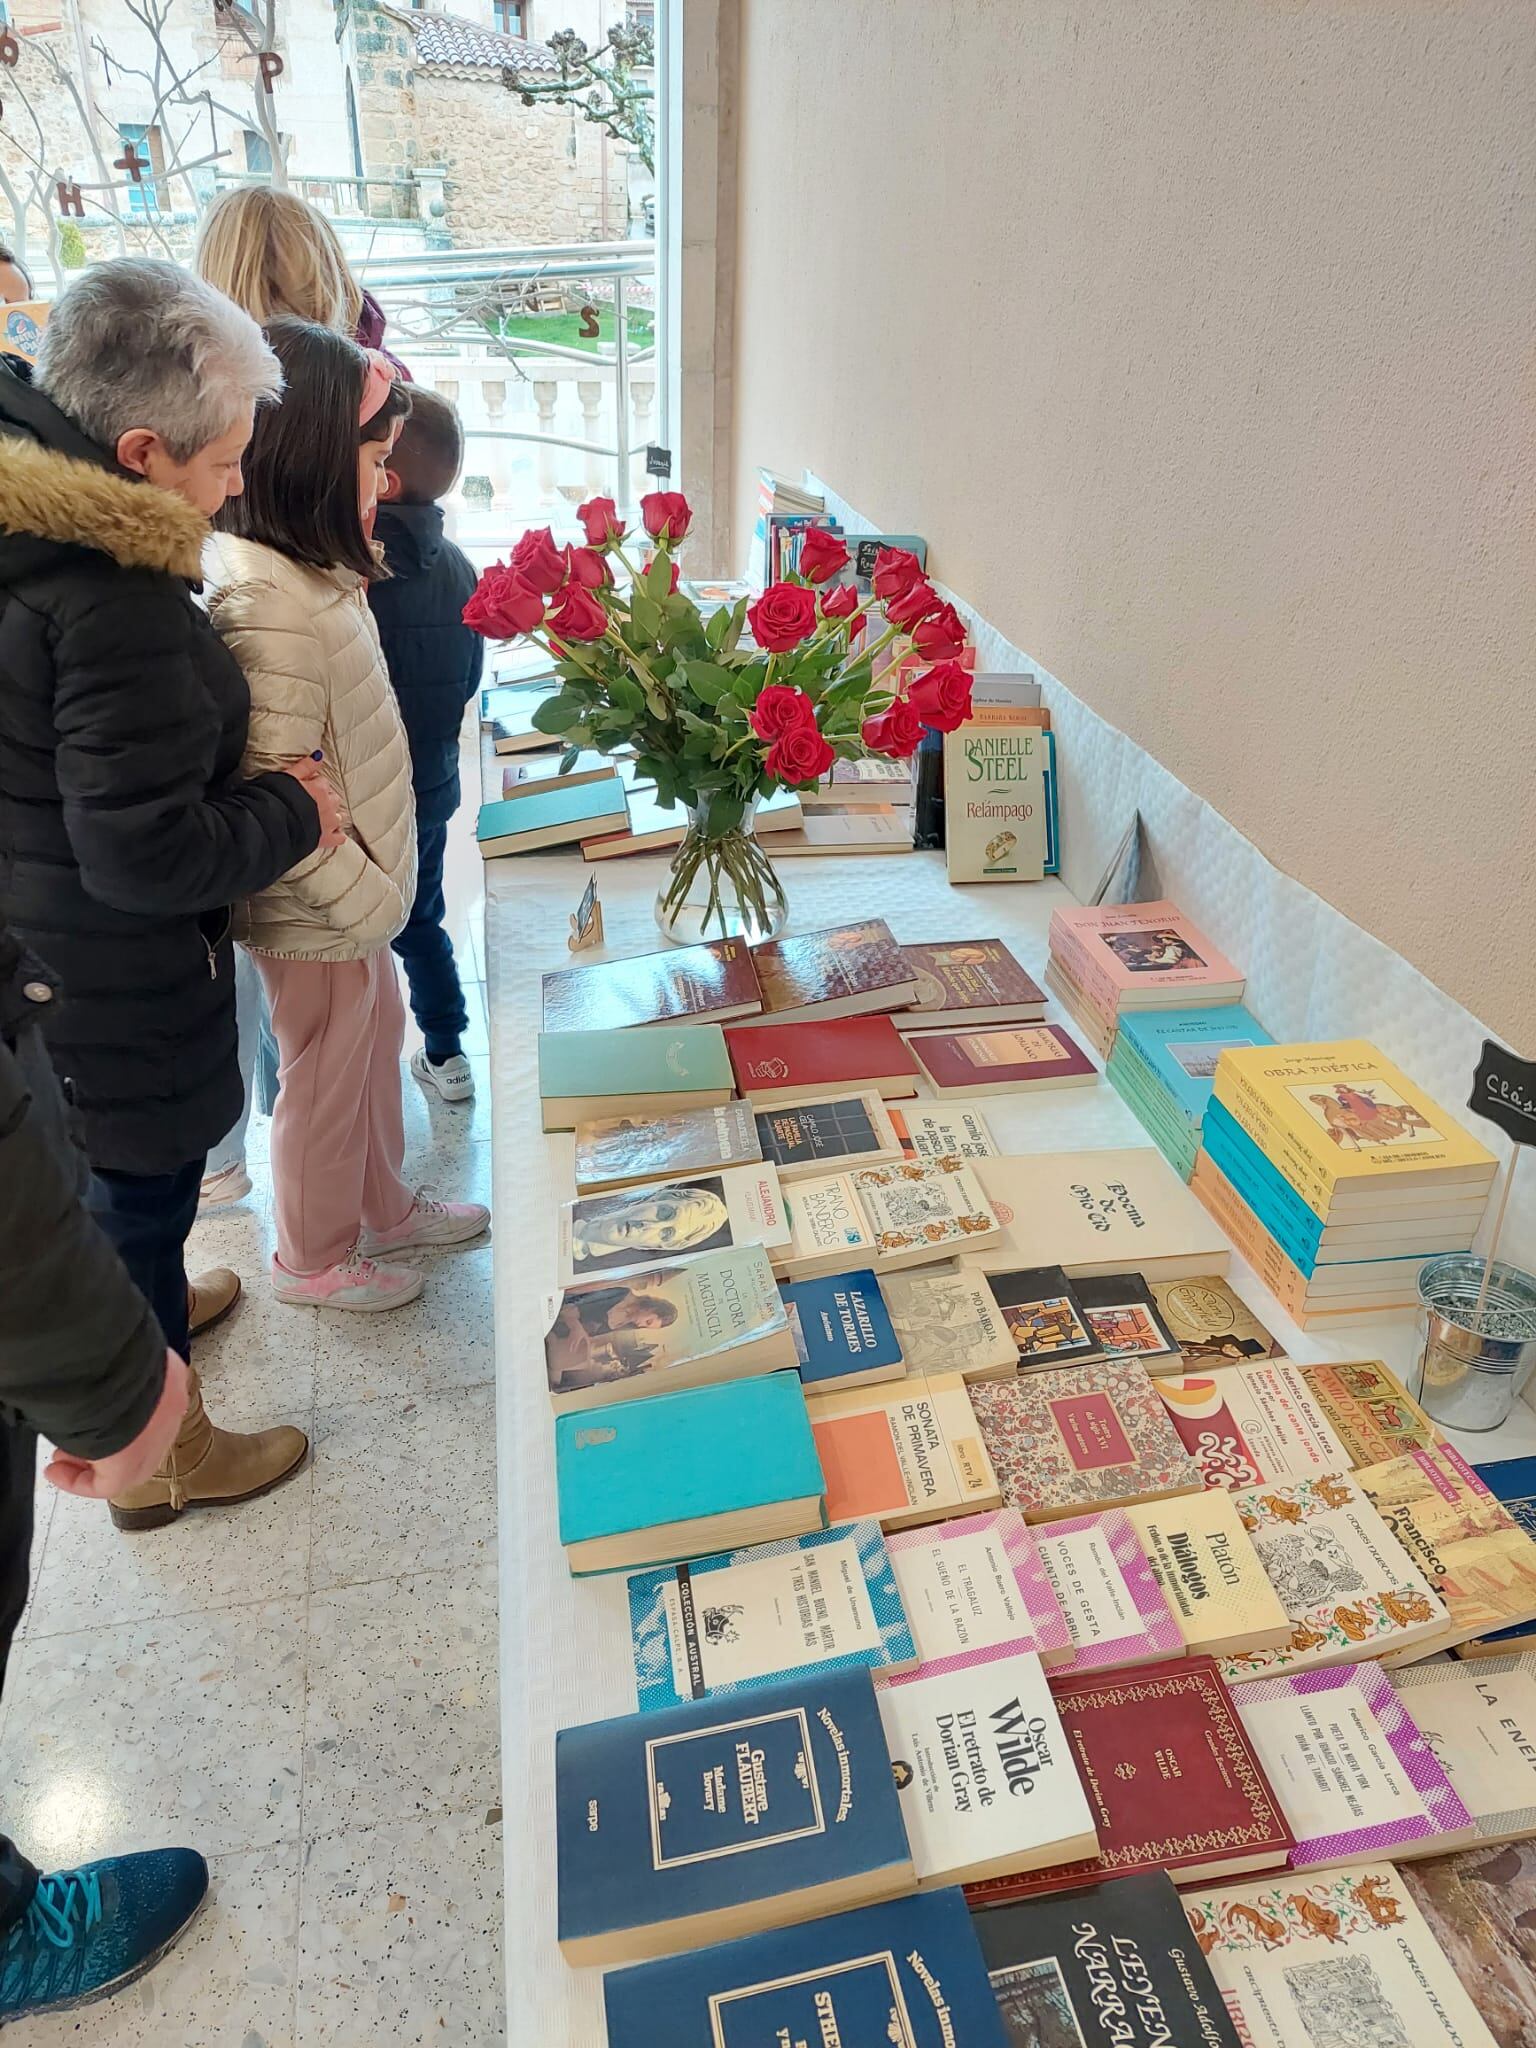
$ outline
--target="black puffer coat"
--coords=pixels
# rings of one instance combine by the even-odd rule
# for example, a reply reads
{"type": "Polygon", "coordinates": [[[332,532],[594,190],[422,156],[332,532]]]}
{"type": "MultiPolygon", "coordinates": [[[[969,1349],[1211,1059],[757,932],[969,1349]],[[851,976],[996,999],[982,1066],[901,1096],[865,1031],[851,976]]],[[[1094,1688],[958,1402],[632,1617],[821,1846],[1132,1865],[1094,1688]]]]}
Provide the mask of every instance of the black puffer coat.
{"type": "Polygon", "coordinates": [[[0,916],[57,971],[66,992],[46,1032],[57,1072],[71,1083],[92,1165],[148,1175],[172,1171],[203,1154],[227,1131],[240,1109],[229,904],[266,886],[316,847],[320,826],[313,801],[290,775],[239,776],[250,708],[246,680],[193,597],[208,522],[179,498],[123,472],[20,374],[0,363],[0,916]]]}
{"type": "Polygon", "coordinates": [[[409,743],[418,825],[446,824],[459,804],[459,737],[465,707],[480,685],[485,642],[462,622],[462,611],[476,584],[475,570],[461,550],[444,536],[443,512],[438,505],[388,504],[378,508],[374,537],[382,544],[390,576],[370,585],[368,595],[409,743]]]}

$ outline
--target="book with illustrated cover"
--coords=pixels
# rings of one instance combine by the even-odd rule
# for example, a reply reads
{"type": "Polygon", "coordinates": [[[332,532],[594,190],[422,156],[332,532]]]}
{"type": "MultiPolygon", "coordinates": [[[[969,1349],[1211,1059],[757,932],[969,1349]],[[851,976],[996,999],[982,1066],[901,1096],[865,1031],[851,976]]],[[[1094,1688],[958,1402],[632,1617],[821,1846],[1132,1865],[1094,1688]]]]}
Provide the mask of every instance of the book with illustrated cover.
{"type": "Polygon", "coordinates": [[[695,1108],[712,1108],[729,1102],[735,1089],[721,1026],[711,1024],[675,1025],[648,1031],[573,1031],[539,1034],[536,1047],[544,1130],[567,1130],[590,1120],[670,1115],[695,1108]]]}
{"type": "Polygon", "coordinates": [[[578,1193],[586,1194],[756,1162],[763,1158],[750,1105],[731,1101],[717,1106],[645,1117],[622,1115],[590,1120],[576,1126],[574,1172],[578,1193]]]}
{"type": "Polygon", "coordinates": [[[562,1729],[556,1735],[555,1800],[558,1853],[558,1941],[571,1965],[637,1961],[899,1895],[913,1888],[914,1871],[871,1680],[866,1670],[805,1674],[762,1687],[749,1697],[729,1696],[562,1729]]]}
{"type": "Polygon", "coordinates": [[[888,1112],[906,1157],[916,1162],[953,1158],[974,1159],[996,1157],[999,1151],[980,1107],[950,1101],[942,1102],[915,1101],[888,1105],[888,1112]]]}
{"type": "Polygon", "coordinates": [[[603,1982],[608,2048],[799,2048],[830,2043],[846,2048],[1011,2048],[961,1892],[948,1889],[904,1898],[605,1974],[603,1982]]]}
{"type": "Polygon", "coordinates": [[[1171,901],[1056,910],[1050,920],[1050,948],[1094,1001],[1111,1017],[1117,1010],[1156,1007],[1192,1007],[1238,1001],[1244,992],[1245,976],[1171,901]]]}
{"type": "Polygon", "coordinates": [[[808,1404],[814,1441],[824,1477],[828,1520],[834,1522],[874,1516],[887,1531],[1001,1506],[997,1483],[982,1440],[966,1383],[958,1375],[910,1376],[901,1382],[816,1396],[808,1404]]]}
{"type": "Polygon", "coordinates": [[[1418,1908],[1499,2048],[1536,2048],[1536,1843],[1525,1841],[1498,1848],[1483,1847],[1411,1864],[1401,1872],[1401,1880],[1418,1908]]]}
{"type": "Polygon", "coordinates": [[[1283,1348],[1223,1277],[1203,1274],[1179,1281],[1152,1281],[1152,1291],[1165,1324],[1176,1339],[1184,1358],[1190,1362],[1235,1363],[1284,1356],[1283,1348]]]}
{"type": "Polygon", "coordinates": [[[985,1283],[1015,1347],[1017,1369],[1021,1371],[1046,1366],[1073,1364],[1102,1356],[1102,1348],[1088,1322],[1076,1288],[1058,1265],[985,1274],[985,1283]]]}
{"type": "Polygon", "coordinates": [[[1200,1470],[1186,1453],[1147,1373],[1133,1358],[1027,1373],[1014,1380],[979,1381],[970,1388],[977,1419],[1006,1503],[1018,1506],[1028,1522],[1037,1523],[1202,1489],[1200,1470]]]}
{"type": "Polygon", "coordinates": [[[881,1687],[878,1702],[920,1888],[990,1879],[1093,1856],[1098,1848],[1092,1814],[1071,1758],[1041,1660],[1029,1653],[952,1671],[919,1671],[881,1687]]]}
{"type": "Polygon", "coordinates": [[[814,1393],[903,1378],[909,1369],[879,1282],[872,1271],[865,1270],[783,1284],[780,1292],[796,1349],[799,1373],[806,1390],[814,1393]]]}
{"type": "Polygon", "coordinates": [[[1020,725],[981,726],[968,724],[944,736],[945,840],[947,872],[951,883],[1042,880],[1049,854],[1046,823],[1047,745],[1039,727],[1020,725]]]}
{"type": "MultiPolygon", "coordinates": [[[[1447,1623],[1428,1649],[1446,1649],[1497,1630],[1536,1622],[1536,1543],[1449,1443],[1418,1448],[1395,1459],[1355,1471],[1355,1482],[1446,1604],[1447,1623]]],[[[1414,1657],[1428,1653],[1426,1648],[1415,1648],[1414,1657]]]]}
{"type": "Polygon", "coordinates": [[[1138,1272],[1082,1277],[1075,1283],[1078,1301],[1098,1351],[1107,1356],[1135,1356],[1150,1372],[1163,1370],[1180,1357],[1178,1345],[1162,1319],[1150,1287],[1138,1272]]]}
{"type": "Polygon", "coordinates": [[[610,1190],[562,1205],[558,1215],[558,1284],[567,1288],[595,1275],[628,1273],[679,1254],[763,1245],[776,1263],[789,1246],[791,1231],[783,1193],[773,1167],[762,1164],[726,1169],[722,1172],[610,1190]]]}
{"type": "Polygon", "coordinates": [[[1118,1057],[1129,1062],[1128,1078],[1163,1104],[1173,1116],[1198,1133],[1208,1104],[1220,1055],[1226,1048],[1273,1045],[1274,1040],[1243,1005],[1236,1002],[1206,1007],[1142,1010],[1129,1008],[1121,1018],[1116,1048],[1118,1057]]]}
{"type": "Polygon", "coordinates": [[[1095,1884],[1064,1898],[1045,1896],[978,1914],[974,1923],[1010,2048],[1085,2048],[1088,2043],[1113,2043],[1115,2048],[1243,2048],[1220,1992],[1192,1936],[1181,1901],[1166,1873],[1148,1871],[1095,1884]]]}
{"type": "Polygon", "coordinates": [[[547,1033],[575,1029],[620,1029],[683,1021],[721,1023],[753,1015],[762,1008],[751,951],[741,940],[729,938],[642,955],[557,970],[542,977],[543,1028],[547,1033]]]}
{"type": "Polygon", "coordinates": [[[691,1700],[739,1692],[799,1670],[861,1667],[886,1674],[915,1667],[917,1655],[879,1526],[863,1521],[634,1575],[627,1581],[639,1709],[650,1712],[691,1700]]]}
{"type": "Polygon", "coordinates": [[[1158,1389],[1184,1445],[1200,1466],[1207,1486],[1234,1489],[1350,1471],[1351,1454],[1335,1435],[1321,1407],[1312,1398],[1302,1372],[1288,1361],[1265,1361],[1204,1374],[1159,1377],[1158,1389]]]}
{"type": "Polygon", "coordinates": [[[1068,1891],[1109,1877],[1164,1869],[1181,1885],[1284,1867],[1294,1839],[1230,1695],[1209,1658],[1192,1657],[1132,1670],[1054,1679],[1052,1691],[1071,1754],[1088,1797],[1099,1842],[1098,1856],[967,1888],[972,1908],[985,1908],[1022,1898],[1068,1891]]]}
{"type": "Polygon", "coordinates": [[[1234,1493],[1234,1504],[1293,1628],[1287,1642],[1273,1649],[1238,1654],[1221,1660],[1229,1684],[1382,1657],[1389,1651],[1423,1646],[1422,1655],[1436,1648],[1449,1619],[1440,1596],[1351,1476],[1330,1476],[1234,1493]]]}
{"type": "Polygon", "coordinates": [[[1184,1898],[1188,1920],[1247,2048],[1437,2048],[1497,2048],[1491,2035],[1412,1897],[1407,1874],[1381,1861],[1305,1876],[1295,1874],[1184,1898]]]}
{"type": "Polygon", "coordinates": [[[1400,1381],[1381,1360],[1361,1360],[1341,1363],[1304,1364],[1299,1368],[1312,1398],[1347,1451],[1352,1468],[1384,1462],[1413,1449],[1432,1446],[1443,1440],[1438,1428],[1419,1405],[1408,1396],[1400,1381]]]}
{"type": "Polygon", "coordinates": [[[969,1379],[1013,1376],[1017,1368],[1017,1350],[988,1285],[987,1276],[961,1262],[956,1272],[929,1267],[903,1269],[886,1276],[882,1289],[908,1372],[928,1374],[954,1372],[969,1379]]]}
{"type": "Polygon", "coordinates": [[[596,1278],[566,1289],[544,1342],[550,1400],[556,1412],[595,1408],[609,1403],[798,1365],[795,1338],[776,1285],[768,1255],[760,1246],[719,1252],[704,1252],[629,1273],[621,1279],[596,1278]]]}
{"type": "Polygon", "coordinates": [[[870,1088],[888,1100],[916,1094],[918,1069],[912,1055],[888,1016],[870,1015],[809,1022],[732,1027],[724,1033],[738,1092],[752,1101],[756,1109],[821,1101],[870,1088]]]}
{"type": "Polygon", "coordinates": [[[1371,1663],[1288,1675],[1239,1687],[1233,1698],[1296,1839],[1290,1866],[1298,1872],[1380,1855],[1399,1859],[1460,1849],[1475,1838],[1475,1823],[1440,1759],[1379,1665],[1371,1663]]]}
{"type": "Polygon", "coordinates": [[[777,1167],[782,1182],[831,1171],[843,1165],[893,1163],[905,1156],[885,1104],[877,1094],[854,1094],[801,1107],[786,1107],[756,1112],[755,1125],[762,1157],[777,1167]]]}
{"type": "Polygon", "coordinates": [[[945,1259],[960,1251],[973,1252],[995,1241],[999,1227],[970,1168],[957,1162],[922,1164],[903,1163],[797,1180],[784,1194],[792,1240],[786,1250],[774,1253],[777,1268],[789,1276],[841,1271],[863,1264],[878,1271],[945,1259]]]}
{"type": "Polygon", "coordinates": [[[977,1174],[1004,1226],[1002,1243],[981,1258],[988,1271],[1059,1263],[1071,1277],[1136,1271],[1150,1282],[1225,1271],[1231,1250],[1226,1236],[1152,1146],[1123,1149],[1027,1155],[978,1161],[977,1174]]]}
{"type": "Polygon", "coordinates": [[[917,993],[917,979],[883,919],[873,919],[761,942],[750,950],[766,1019],[780,1024],[903,1009],[917,993]]]}
{"type": "Polygon", "coordinates": [[[1391,1681],[1473,1819],[1481,1846],[1536,1836],[1536,1655],[1528,1653],[1478,1659],[1475,1663],[1428,1662],[1389,1673],[1391,1681]]]}
{"type": "MultiPolygon", "coordinates": [[[[1524,1532],[1536,1539],[1536,1458],[1494,1460],[1474,1467],[1480,1481],[1493,1493],[1524,1532]]],[[[1536,1646],[1536,1624],[1519,1625],[1458,1645],[1454,1654],[1464,1659],[1503,1654],[1517,1647],[1536,1646]]]]}
{"type": "Polygon", "coordinates": [[[1031,1089],[1096,1084],[1099,1070],[1060,1024],[1037,1023],[953,1032],[926,1031],[908,1036],[923,1069],[938,1096],[1010,1094],[1031,1089]]]}
{"type": "Polygon", "coordinates": [[[1125,1510],[1116,1510],[1053,1522],[1038,1529],[1036,1539],[1041,1560],[1071,1636],[1073,1656],[1060,1667],[1064,1674],[1124,1668],[1184,1654],[1185,1639],[1125,1510]]]}
{"type": "Polygon", "coordinates": [[[476,827],[476,842],[483,858],[490,859],[570,843],[607,828],[626,816],[624,790],[615,780],[607,779],[572,785],[556,785],[518,800],[498,799],[481,804],[476,827]]]}
{"type": "Polygon", "coordinates": [[[901,1601],[922,1670],[930,1674],[953,1671],[1026,1653],[1038,1655],[1047,1668],[1056,1668],[1073,1656],[1072,1636],[1045,1569],[1036,1539],[1015,1509],[1002,1509],[890,1535],[888,1549],[901,1601]]]}
{"type": "Polygon", "coordinates": [[[918,996],[898,1023],[903,1031],[937,1031],[1039,1022],[1044,1017],[1046,994],[999,939],[977,939],[933,945],[904,944],[902,950],[918,981],[918,996]]]}
{"type": "Polygon", "coordinates": [[[566,1413],[555,1417],[555,1458],[559,1536],[573,1574],[644,1567],[807,1533],[825,1526],[823,1476],[800,1382],[793,1372],[783,1372],[610,1405],[595,1413],[566,1413]]]}
{"type": "Polygon", "coordinates": [[[1202,1493],[1134,1506],[1125,1511],[1191,1653],[1224,1656],[1277,1647],[1288,1640],[1292,1625],[1227,1491],[1208,1489],[1202,1493]]]}

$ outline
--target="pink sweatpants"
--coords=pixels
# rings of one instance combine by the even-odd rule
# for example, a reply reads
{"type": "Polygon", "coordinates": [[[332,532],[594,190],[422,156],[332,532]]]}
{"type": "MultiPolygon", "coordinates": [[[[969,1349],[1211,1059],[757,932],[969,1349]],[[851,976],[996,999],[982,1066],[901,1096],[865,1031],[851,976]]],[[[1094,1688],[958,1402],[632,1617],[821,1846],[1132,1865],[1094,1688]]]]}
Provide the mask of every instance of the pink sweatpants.
{"type": "Polygon", "coordinates": [[[271,1139],[278,1260],[294,1274],[314,1274],[340,1261],[363,1229],[388,1230],[404,1221],[414,1198],[401,1173],[404,1148],[400,1062],[405,1013],[392,952],[387,946],[359,961],[331,962],[257,956],[279,1050],[279,1088],[271,1139]]]}

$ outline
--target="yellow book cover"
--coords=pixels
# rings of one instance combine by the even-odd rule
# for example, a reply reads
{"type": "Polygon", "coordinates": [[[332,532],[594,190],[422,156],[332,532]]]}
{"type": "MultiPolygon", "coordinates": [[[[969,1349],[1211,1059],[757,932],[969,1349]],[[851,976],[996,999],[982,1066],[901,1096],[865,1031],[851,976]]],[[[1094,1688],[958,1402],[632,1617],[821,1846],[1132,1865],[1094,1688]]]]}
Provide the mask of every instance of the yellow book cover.
{"type": "Polygon", "coordinates": [[[1415,1448],[1441,1443],[1441,1432],[1381,1360],[1358,1360],[1349,1362],[1304,1364],[1300,1368],[1308,1389],[1349,1454],[1355,1468],[1389,1461],[1415,1448]]]}
{"type": "Polygon", "coordinates": [[[1498,1164],[1492,1154],[1367,1040],[1348,1040],[1326,1043],[1224,1049],[1217,1065],[1213,1093],[1234,1115],[1245,1102],[1258,1111],[1277,1136],[1296,1145],[1326,1185],[1393,1175],[1491,1178],[1498,1164]]]}
{"type": "Polygon", "coordinates": [[[1125,1510],[1183,1635],[1188,1653],[1225,1656],[1276,1648],[1290,1639],[1292,1623],[1260,1560],[1229,1491],[1218,1489],[1132,1506],[1125,1510]]]}

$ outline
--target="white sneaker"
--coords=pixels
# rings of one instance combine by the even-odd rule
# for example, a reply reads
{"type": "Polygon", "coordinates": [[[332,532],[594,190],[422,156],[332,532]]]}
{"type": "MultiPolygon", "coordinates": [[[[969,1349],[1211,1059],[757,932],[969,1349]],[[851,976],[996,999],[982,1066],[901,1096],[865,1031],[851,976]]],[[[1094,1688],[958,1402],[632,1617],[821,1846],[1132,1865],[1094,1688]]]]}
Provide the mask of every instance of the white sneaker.
{"type": "Polygon", "coordinates": [[[440,1248],[463,1244],[481,1235],[490,1224],[490,1209],[474,1203],[445,1203],[432,1199],[424,1188],[416,1192],[411,1209],[400,1224],[385,1232],[362,1231],[358,1249],[366,1257],[387,1257],[412,1249],[432,1247],[440,1248]]]}
{"type": "Polygon", "coordinates": [[[229,1166],[205,1174],[200,1183],[198,1208],[199,1212],[231,1205],[251,1194],[253,1184],[244,1160],[240,1159],[229,1166]]]}
{"type": "Polygon", "coordinates": [[[277,1299],[288,1304],[371,1312],[393,1309],[415,1299],[425,1286],[425,1273],[414,1267],[375,1262],[354,1248],[334,1266],[312,1275],[292,1274],[274,1257],[271,1267],[272,1288],[277,1299]]]}
{"type": "Polygon", "coordinates": [[[449,1102],[462,1102],[473,1098],[475,1090],[472,1068],[468,1059],[462,1053],[451,1055],[441,1063],[435,1064],[428,1059],[424,1048],[420,1048],[411,1056],[410,1069],[414,1077],[437,1092],[442,1099],[449,1102]]]}

